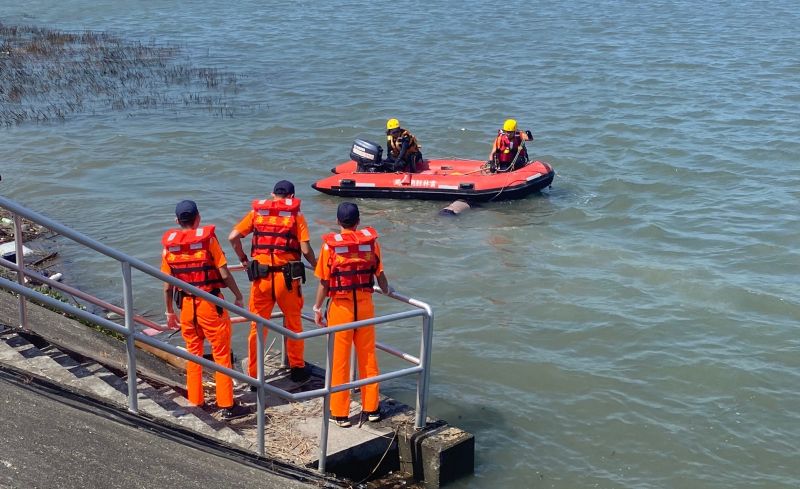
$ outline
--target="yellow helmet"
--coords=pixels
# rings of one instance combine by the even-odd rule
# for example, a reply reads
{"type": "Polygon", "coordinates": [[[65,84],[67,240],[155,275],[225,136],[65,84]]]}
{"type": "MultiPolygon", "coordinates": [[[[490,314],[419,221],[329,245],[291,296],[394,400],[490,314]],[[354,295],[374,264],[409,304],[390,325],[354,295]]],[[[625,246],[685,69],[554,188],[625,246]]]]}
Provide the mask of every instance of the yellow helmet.
{"type": "Polygon", "coordinates": [[[504,122],[503,127],[503,131],[511,132],[512,131],[516,131],[517,129],[517,121],[513,119],[508,119],[504,122]]]}
{"type": "Polygon", "coordinates": [[[399,127],[400,127],[400,123],[398,119],[394,118],[392,118],[387,121],[386,125],[386,129],[389,130],[395,129],[399,127]]]}

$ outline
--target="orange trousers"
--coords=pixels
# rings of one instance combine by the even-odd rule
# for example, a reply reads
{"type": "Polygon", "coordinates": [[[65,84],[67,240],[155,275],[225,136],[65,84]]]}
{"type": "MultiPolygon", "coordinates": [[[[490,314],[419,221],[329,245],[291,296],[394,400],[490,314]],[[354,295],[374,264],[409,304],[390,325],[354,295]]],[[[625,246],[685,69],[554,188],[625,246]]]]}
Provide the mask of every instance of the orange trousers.
{"type": "MultiPolygon", "coordinates": [[[[249,301],[249,310],[255,314],[268,319],[271,315],[276,301],[284,316],[283,327],[295,332],[302,332],[302,325],[301,312],[303,305],[303,299],[300,279],[293,281],[292,290],[288,290],[282,273],[272,273],[269,277],[259,278],[252,283],[249,301]]],[[[304,341],[300,340],[287,339],[286,348],[290,368],[304,367],[304,341]]],[[[257,330],[256,323],[252,322],[248,339],[248,374],[252,377],[257,377],[257,330]]],[[[267,336],[265,327],[264,340],[267,336]]]]}
{"type": "MultiPolygon", "coordinates": [[[[331,386],[341,385],[350,381],[351,346],[355,344],[359,379],[379,375],[379,370],[375,348],[375,326],[369,325],[357,329],[334,333],[334,348],[331,377],[331,386]]],[[[328,306],[327,325],[334,326],[356,320],[354,313],[352,297],[342,296],[333,297],[328,306]]],[[[369,412],[378,410],[379,404],[379,388],[378,383],[361,386],[362,411],[369,412]]],[[[350,389],[331,394],[331,415],[339,417],[344,416],[349,416],[350,398],[350,389]]],[[[357,301],[357,309],[358,319],[366,319],[374,317],[374,306],[371,295],[361,295],[357,301]]]]}
{"type": "MultiPolygon", "coordinates": [[[[228,313],[224,310],[219,314],[216,306],[205,300],[188,296],[183,299],[180,318],[182,335],[186,343],[186,348],[188,352],[201,357],[204,355],[204,339],[208,339],[212,349],[213,360],[218,364],[231,369],[231,322],[228,313]]],[[[202,380],[202,365],[188,361],[186,367],[187,390],[189,403],[199,406],[204,405],[204,394],[202,380]]],[[[215,373],[216,389],[216,403],[219,408],[227,408],[233,406],[233,386],[232,379],[226,375],[219,373],[215,373]]]]}

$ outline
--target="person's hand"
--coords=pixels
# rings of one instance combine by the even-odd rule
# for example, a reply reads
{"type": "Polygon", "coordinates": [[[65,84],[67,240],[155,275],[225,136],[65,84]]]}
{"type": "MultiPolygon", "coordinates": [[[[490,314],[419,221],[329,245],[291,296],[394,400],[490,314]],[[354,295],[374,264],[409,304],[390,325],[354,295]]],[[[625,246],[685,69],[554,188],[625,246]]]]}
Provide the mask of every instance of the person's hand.
{"type": "Polygon", "coordinates": [[[323,316],[322,309],[319,307],[315,306],[313,306],[314,317],[315,323],[319,326],[323,327],[326,326],[326,322],[324,317],[323,316]]]}
{"type": "Polygon", "coordinates": [[[239,307],[243,307],[243,297],[241,296],[237,297],[236,297],[234,301],[234,304],[239,307]]]}
{"type": "Polygon", "coordinates": [[[179,329],[179,324],[177,316],[175,313],[166,312],[167,324],[168,329],[179,329]]]}
{"type": "Polygon", "coordinates": [[[384,291],[385,295],[388,295],[386,296],[393,294],[395,291],[394,287],[393,287],[390,285],[388,285],[386,291],[384,291]]]}
{"type": "Polygon", "coordinates": [[[247,256],[243,256],[245,257],[239,257],[239,260],[242,266],[246,269],[249,263],[247,256]]]}

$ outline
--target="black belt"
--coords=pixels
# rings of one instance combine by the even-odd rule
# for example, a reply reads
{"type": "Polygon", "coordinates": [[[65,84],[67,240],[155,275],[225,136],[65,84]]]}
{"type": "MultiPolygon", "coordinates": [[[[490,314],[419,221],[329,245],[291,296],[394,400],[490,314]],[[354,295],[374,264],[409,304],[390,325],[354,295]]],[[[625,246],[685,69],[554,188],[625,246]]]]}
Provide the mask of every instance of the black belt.
{"type": "MultiPolygon", "coordinates": [[[[190,298],[194,299],[196,296],[177,288],[173,288],[173,298],[176,304],[179,309],[182,307],[182,303],[185,298],[190,298]]],[[[221,296],[221,288],[215,288],[208,292],[212,295],[219,297],[221,296]]],[[[215,305],[216,308],[219,315],[222,315],[223,309],[221,306],[215,305]]]]}
{"type": "Polygon", "coordinates": [[[288,290],[292,290],[292,282],[296,279],[302,279],[302,282],[305,283],[305,268],[301,261],[293,261],[281,266],[262,265],[258,261],[254,260],[248,264],[246,271],[247,271],[248,279],[252,282],[257,279],[267,277],[274,273],[279,272],[283,274],[286,286],[288,290]]]}

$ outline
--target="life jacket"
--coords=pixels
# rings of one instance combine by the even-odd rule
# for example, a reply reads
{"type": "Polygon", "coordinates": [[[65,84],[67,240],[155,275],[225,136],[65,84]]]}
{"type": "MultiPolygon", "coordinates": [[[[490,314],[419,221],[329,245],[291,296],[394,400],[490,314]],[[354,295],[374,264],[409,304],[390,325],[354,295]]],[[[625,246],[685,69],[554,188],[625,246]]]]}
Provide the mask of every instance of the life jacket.
{"type": "Polygon", "coordinates": [[[392,135],[391,132],[387,133],[387,144],[389,148],[390,156],[397,157],[402,149],[402,144],[405,137],[409,137],[409,144],[404,157],[410,155],[419,151],[420,147],[415,137],[407,129],[402,129],[402,132],[397,136],[392,135]]]}
{"type": "Polygon", "coordinates": [[[299,260],[301,251],[297,227],[297,217],[300,211],[301,200],[293,198],[274,200],[254,200],[252,204],[254,212],[253,224],[254,228],[251,249],[251,256],[283,251],[293,255],[290,259],[299,260]]]}
{"type": "Polygon", "coordinates": [[[323,241],[331,249],[330,270],[330,275],[328,295],[332,296],[350,291],[361,290],[371,293],[373,292],[374,276],[380,260],[375,252],[375,243],[378,236],[376,230],[370,227],[365,227],[351,233],[331,233],[323,236],[323,241]]]}
{"type": "Polygon", "coordinates": [[[210,225],[191,229],[173,229],[166,232],[161,239],[165,250],[164,256],[173,276],[181,280],[208,292],[225,286],[224,282],[211,254],[210,247],[211,239],[215,237],[215,226],[210,225]]]}
{"type": "MultiPolygon", "coordinates": [[[[509,165],[514,159],[517,153],[522,146],[523,140],[519,131],[514,131],[513,137],[509,137],[507,133],[499,129],[495,144],[497,151],[497,159],[499,163],[509,165]]],[[[519,157],[527,157],[526,151],[519,157]]]]}

